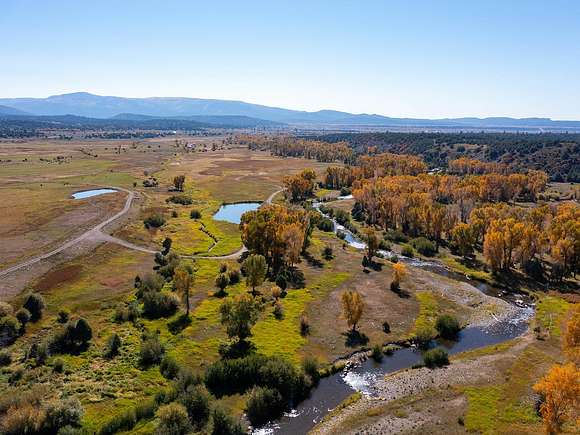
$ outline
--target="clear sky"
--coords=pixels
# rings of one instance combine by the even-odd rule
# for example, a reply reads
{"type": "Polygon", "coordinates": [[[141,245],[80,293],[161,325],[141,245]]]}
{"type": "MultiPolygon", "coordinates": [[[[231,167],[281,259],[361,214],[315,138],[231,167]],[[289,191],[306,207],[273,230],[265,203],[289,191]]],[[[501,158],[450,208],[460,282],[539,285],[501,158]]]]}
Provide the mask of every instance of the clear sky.
{"type": "Polygon", "coordinates": [[[545,116],[557,119],[580,119],[580,0],[472,0],[328,1],[112,0],[0,0],[0,97],[44,96],[79,91],[130,97],[173,96],[231,99],[302,110],[335,109],[358,113],[373,113],[401,117],[516,116],[545,116]]]}

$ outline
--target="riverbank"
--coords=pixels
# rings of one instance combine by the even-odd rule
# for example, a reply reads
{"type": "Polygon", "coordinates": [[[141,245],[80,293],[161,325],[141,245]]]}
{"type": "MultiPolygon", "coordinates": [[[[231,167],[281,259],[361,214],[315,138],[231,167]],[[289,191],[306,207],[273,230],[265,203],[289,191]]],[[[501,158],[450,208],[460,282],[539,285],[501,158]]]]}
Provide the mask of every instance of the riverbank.
{"type": "Polygon", "coordinates": [[[506,368],[512,366],[517,359],[535,340],[532,334],[529,332],[514,340],[513,345],[501,352],[474,358],[460,356],[447,367],[436,369],[423,368],[402,370],[378,379],[373,387],[375,395],[364,394],[358,401],[344,408],[330,419],[325,419],[312,430],[311,434],[349,434],[353,433],[378,434],[403,432],[412,433],[459,433],[464,432],[456,417],[452,427],[446,425],[449,421],[449,415],[465,409],[467,404],[465,398],[458,397],[462,386],[491,383],[499,379],[506,368]],[[452,400],[441,404],[441,396],[430,394],[434,390],[450,390],[447,394],[448,398],[454,396],[452,400]],[[433,401],[439,401],[441,406],[433,407],[433,401]]]}

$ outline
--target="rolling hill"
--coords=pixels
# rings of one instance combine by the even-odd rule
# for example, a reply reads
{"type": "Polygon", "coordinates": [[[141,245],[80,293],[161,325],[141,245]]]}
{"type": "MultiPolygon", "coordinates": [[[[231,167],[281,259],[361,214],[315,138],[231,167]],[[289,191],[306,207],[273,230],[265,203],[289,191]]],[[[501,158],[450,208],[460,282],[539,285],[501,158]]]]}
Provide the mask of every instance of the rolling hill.
{"type": "Polygon", "coordinates": [[[266,122],[327,127],[354,126],[373,128],[377,127],[443,129],[530,129],[539,131],[546,130],[580,130],[580,121],[558,121],[547,118],[526,118],[520,119],[504,117],[478,118],[473,117],[433,119],[396,118],[373,114],[355,114],[331,110],[323,110],[314,112],[300,111],[249,103],[241,101],[174,97],[128,98],[112,96],[101,96],[83,92],[78,92],[41,98],[8,98],[0,99],[0,104],[35,115],[55,116],[68,114],[92,118],[103,118],[129,117],[134,120],[138,117],[187,119],[204,123],[215,124],[223,121],[214,117],[234,117],[229,119],[250,126],[255,124],[252,118],[266,122]]]}

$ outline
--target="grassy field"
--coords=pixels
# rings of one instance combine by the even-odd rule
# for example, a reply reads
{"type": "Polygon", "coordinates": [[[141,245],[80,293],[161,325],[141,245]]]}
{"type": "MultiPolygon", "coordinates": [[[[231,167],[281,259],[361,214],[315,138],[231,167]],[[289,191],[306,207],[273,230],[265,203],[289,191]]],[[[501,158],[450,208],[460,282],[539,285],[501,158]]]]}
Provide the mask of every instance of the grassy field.
{"type": "MultiPolygon", "coordinates": [[[[327,165],[295,158],[284,159],[234,146],[213,151],[187,152],[176,146],[175,138],[140,141],[90,141],[75,143],[53,141],[10,144],[0,152],[0,157],[10,163],[0,163],[0,200],[12,210],[1,230],[0,267],[11,264],[55,246],[105,219],[123,206],[125,194],[114,194],[77,202],[69,198],[77,190],[99,186],[118,186],[134,190],[137,198],[128,216],[111,229],[115,236],[155,250],[170,236],[174,253],[203,257],[181,261],[196,270],[191,295],[191,322],[178,327],[182,310],[169,318],[141,319],[136,323],[114,321],[117,306],[136,300],[135,277],[152,272],[154,256],[111,244],[99,244],[59,263],[25,284],[24,288],[42,293],[48,307],[40,321],[29,324],[22,336],[8,349],[13,358],[11,364],[0,369],[0,396],[9,397],[39,386],[45,387],[45,399],[71,395],[80,399],[84,408],[83,427],[93,434],[102,424],[149,399],[172,384],[160,374],[159,367],[140,367],[138,357],[143,331],[157,332],[168,356],[201,375],[208,366],[220,358],[219,347],[229,341],[218,312],[224,300],[249,291],[244,281],[226,287],[226,296],[217,296],[214,281],[222,263],[232,270],[241,267],[237,260],[218,261],[209,257],[231,254],[242,246],[238,225],[212,219],[221,204],[242,201],[263,201],[281,188],[283,176],[313,167],[320,175],[327,165]],[[61,310],[68,310],[73,318],[84,317],[93,328],[91,347],[77,354],[53,355],[43,364],[37,365],[25,356],[29,349],[60,327],[58,316],[61,310]],[[173,178],[180,175],[186,176],[184,194],[192,203],[183,206],[170,201],[173,178]],[[120,355],[114,359],[104,358],[106,342],[113,333],[122,339],[120,355]],[[156,229],[146,228],[142,220],[156,212],[164,216],[165,224],[156,229]],[[146,189],[141,182],[154,176],[159,184],[146,189]],[[59,359],[65,366],[61,374],[53,369],[59,359]],[[201,212],[200,218],[191,218],[192,209],[201,212]],[[21,379],[14,381],[13,374],[22,371],[21,379]]],[[[282,356],[298,368],[306,356],[314,356],[323,366],[358,350],[413,338],[420,330],[434,336],[434,323],[440,314],[453,314],[464,325],[480,307],[461,304],[448,295],[460,294],[462,284],[412,267],[397,293],[390,290],[393,263],[377,258],[375,268],[362,267],[363,254],[346,245],[333,234],[314,230],[308,249],[297,266],[304,276],[304,287],[290,289],[279,302],[284,315],[275,317],[273,303],[268,299],[273,283],[268,281],[257,289],[267,300],[252,333],[251,342],[259,354],[282,356]],[[345,290],[356,290],[363,297],[365,308],[356,333],[350,332],[342,313],[341,296],[345,290]],[[308,321],[309,334],[301,334],[300,319],[308,321]],[[332,259],[323,258],[324,247],[332,248],[332,259]]],[[[487,433],[502,433],[508,427],[539,428],[537,418],[531,413],[530,386],[548,365],[560,358],[558,347],[562,320],[570,304],[552,294],[538,301],[537,323],[548,336],[547,341],[534,343],[498,369],[496,382],[447,389],[441,397],[463,400],[457,415],[465,416],[465,429],[487,433]]],[[[430,394],[369,411],[357,423],[392,413],[402,419],[410,404],[418,410],[423,402],[432,405],[438,396],[430,394]]],[[[490,281],[489,273],[467,268],[446,252],[439,255],[446,264],[477,279],[490,281]]],[[[222,397],[219,402],[236,415],[242,415],[248,393],[222,397]]],[[[511,351],[513,343],[507,343],[457,356],[465,359],[511,351]]],[[[143,419],[130,433],[151,433],[156,427],[155,419],[143,419]]],[[[351,210],[353,199],[334,202],[336,208],[351,210]]],[[[184,138],[203,145],[222,138],[184,138]]],[[[25,297],[23,292],[10,300],[18,308],[25,297]]],[[[317,190],[317,197],[334,196],[337,191],[317,190]]],[[[345,407],[358,403],[362,397],[354,395],[345,407]]],[[[274,203],[285,203],[283,193],[274,197],[274,203]]],[[[163,292],[171,292],[171,283],[166,283],[163,292]]]]}

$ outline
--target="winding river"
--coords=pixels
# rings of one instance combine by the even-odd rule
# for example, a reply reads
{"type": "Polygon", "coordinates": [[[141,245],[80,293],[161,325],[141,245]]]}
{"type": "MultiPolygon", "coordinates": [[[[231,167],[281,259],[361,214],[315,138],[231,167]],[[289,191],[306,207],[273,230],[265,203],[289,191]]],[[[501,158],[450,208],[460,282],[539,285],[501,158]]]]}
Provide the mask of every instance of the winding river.
{"type": "MultiPolygon", "coordinates": [[[[305,434],[310,430],[330,411],[356,391],[371,395],[375,394],[373,387],[375,381],[386,374],[410,367],[422,361],[421,351],[415,347],[399,348],[390,355],[386,355],[379,364],[370,358],[358,365],[349,367],[341,373],[321,379],[317,388],[313,390],[309,398],[300,403],[297,407],[277,421],[255,430],[253,434],[305,434]]],[[[533,304],[522,294],[509,294],[487,284],[471,280],[463,275],[452,271],[438,262],[406,257],[398,255],[400,261],[413,267],[421,268],[448,278],[467,283],[487,295],[500,298],[509,302],[513,307],[513,314],[508,318],[501,319],[486,326],[471,326],[462,330],[456,341],[433,340],[427,347],[443,346],[450,355],[481,347],[500,343],[523,334],[527,329],[529,320],[534,314],[533,304]]],[[[366,249],[365,243],[354,234],[326,215],[334,224],[334,232],[340,231],[346,235],[345,242],[357,249],[366,249]]],[[[397,255],[391,252],[379,251],[384,256],[397,255]]],[[[313,206],[320,211],[318,202],[313,206]]]]}

